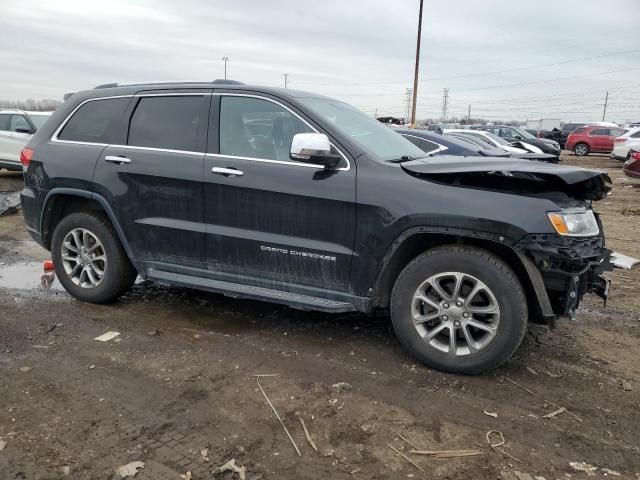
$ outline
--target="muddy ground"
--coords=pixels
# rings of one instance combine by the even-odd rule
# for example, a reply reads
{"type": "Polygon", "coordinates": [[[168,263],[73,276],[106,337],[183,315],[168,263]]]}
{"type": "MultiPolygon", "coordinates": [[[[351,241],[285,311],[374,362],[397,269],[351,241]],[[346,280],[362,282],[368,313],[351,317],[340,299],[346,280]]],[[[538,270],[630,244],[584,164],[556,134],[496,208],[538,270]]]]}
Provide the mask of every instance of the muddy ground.
{"type": "MultiPolygon", "coordinates": [[[[612,272],[612,294],[605,309],[599,299],[586,299],[576,322],[562,321],[554,332],[532,330],[513,360],[489,375],[466,377],[443,374],[421,366],[405,354],[394,337],[386,315],[328,315],[147,283],[139,284],[117,304],[104,306],[79,303],[57,288],[45,290],[40,287],[40,262],[49,255],[29,240],[20,212],[0,218],[0,479],[117,479],[116,467],[138,459],[146,464],[135,479],[178,480],[190,470],[193,480],[215,478],[210,471],[231,459],[246,468],[247,479],[359,478],[364,479],[527,479],[526,474],[552,479],[581,478],[640,478],[640,270],[612,272]],[[482,455],[453,458],[422,457],[408,453],[411,447],[400,435],[424,450],[477,449],[482,455]],[[261,379],[262,386],[300,450],[299,457],[258,387],[254,374],[276,374],[261,379]],[[501,431],[506,441],[501,452],[490,450],[485,435],[491,430],[501,431]],[[599,468],[592,477],[573,469],[568,462],[585,462],[599,468]],[[122,333],[114,340],[102,344],[93,338],[111,330],[122,333]],[[303,419],[319,451],[308,445],[298,416],[303,419]],[[388,445],[406,453],[418,467],[395,454],[388,445]],[[544,419],[561,406],[571,411],[544,419]]],[[[610,248],[639,257],[640,182],[623,176],[619,163],[602,156],[566,157],[565,162],[607,169],[616,187],[610,197],[596,206],[603,216],[610,248]]],[[[20,190],[21,176],[0,172],[0,191],[20,190]]]]}

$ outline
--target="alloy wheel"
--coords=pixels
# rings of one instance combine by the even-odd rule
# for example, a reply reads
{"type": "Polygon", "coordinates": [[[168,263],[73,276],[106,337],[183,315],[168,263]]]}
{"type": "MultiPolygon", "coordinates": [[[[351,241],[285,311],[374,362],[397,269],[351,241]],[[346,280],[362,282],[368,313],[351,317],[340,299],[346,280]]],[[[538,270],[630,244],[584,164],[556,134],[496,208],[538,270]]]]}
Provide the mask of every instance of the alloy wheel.
{"type": "Polygon", "coordinates": [[[67,274],[73,283],[83,288],[94,288],[100,285],[103,281],[107,265],[107,256],[102,242],[89,230],[82,228],[75,228],[65,236],[61,246],[61,256],[64,269],[67,274]]]}
{"type": "Polygon", "coordinates": [[[445,272],[432,276],[422,283],[413,295],[411,308],[413,324],[419,335],[429,346],[450,355],[463,356],[475,353],[487,347],[497,334],[500,321],[500,310],[496,297],[486,284],[474,276],[459,272],[445,272]]]}

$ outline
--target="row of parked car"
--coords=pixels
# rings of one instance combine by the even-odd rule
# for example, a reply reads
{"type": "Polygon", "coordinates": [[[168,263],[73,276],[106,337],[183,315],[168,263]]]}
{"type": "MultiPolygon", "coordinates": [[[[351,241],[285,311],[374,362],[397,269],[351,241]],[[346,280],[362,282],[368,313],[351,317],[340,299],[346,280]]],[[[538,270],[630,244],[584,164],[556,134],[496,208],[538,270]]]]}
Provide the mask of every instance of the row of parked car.
{"type": "Polygon", "coordinates": [[[397,130],[429,155],[448,154],[470,156],[508,156],[550,162],[558,162],[562,147],[581,156],[591,153],[610,153],[611,157],[625,162],[623,169],[627,175],[640,178],[640,152],[640,132],[640,126],[631,126],[627,128],[580,124],[567,124],[568,128],[562,130],[562,135],[567,134],[565,138],[558,136],[559,141],[548,138],[537,137],[527,130],[505,125],[495,125],[473,126],[467,129],[443,129],[434,124],[425,130],[419,129],[412,130],[404,129],[397,130]]]}

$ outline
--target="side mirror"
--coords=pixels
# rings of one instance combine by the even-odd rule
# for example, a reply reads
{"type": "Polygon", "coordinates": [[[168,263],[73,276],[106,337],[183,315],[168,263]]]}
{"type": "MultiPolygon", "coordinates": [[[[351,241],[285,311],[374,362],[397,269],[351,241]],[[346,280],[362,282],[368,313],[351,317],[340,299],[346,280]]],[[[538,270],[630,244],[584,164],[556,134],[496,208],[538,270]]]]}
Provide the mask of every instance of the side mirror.
{"type": "Polygon", "coordinates": [[[330,142],[328,138],[325,134],[315,133],[298,133],[293,138],[290,151],[290,158],[293,160],[322,165],[326,168],[333,168],[339,164],[341,157],[337,155],[332,155],[330,142]]]}
{"type": "Polygon", "coordinates": [[[30,128],[22,126],[16,126],[14,129],[15,132],[19,133],[32,134],[33,132],[30,128]]]}

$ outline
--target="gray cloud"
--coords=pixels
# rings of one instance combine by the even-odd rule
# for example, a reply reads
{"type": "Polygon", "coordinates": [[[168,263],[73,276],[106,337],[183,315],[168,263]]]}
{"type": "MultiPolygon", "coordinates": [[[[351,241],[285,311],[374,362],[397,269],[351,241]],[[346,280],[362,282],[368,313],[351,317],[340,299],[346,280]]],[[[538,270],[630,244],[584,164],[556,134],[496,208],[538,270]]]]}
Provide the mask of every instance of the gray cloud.
{"type": "MultiPolygon", "coordinates": [[[[229,76],[252,84],[281,85],[286,71],[292,88],[315,91],[345,100],[370,113],[404,115],[406,90],[412,83],[418,0],[300,1],[163,0],[94,2],[79,0],[0,2],[0,99],[60,98],[64,93],[89,88],[101,83],[170,80],[210,80],[223,77],[222,55],[230,56],[229,76]]],[[[507,0],[434,2],[425,1],[420,84],[418,97],[419,117],[439,116],[442,88],[450,88],[450,114],[462,116],[472,104],[472,114],[489,118],[525,118],[600,119],[605,90],[610,90],[609,120],[622,121],[640,118],[640,69],[640,51],[545,67],[519,68],[632,50],[640,48],[640,5],[637,0],[619,0],[606,3],[580,0],[517,2],[507,0]]]]}

